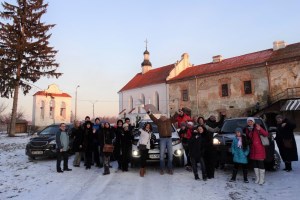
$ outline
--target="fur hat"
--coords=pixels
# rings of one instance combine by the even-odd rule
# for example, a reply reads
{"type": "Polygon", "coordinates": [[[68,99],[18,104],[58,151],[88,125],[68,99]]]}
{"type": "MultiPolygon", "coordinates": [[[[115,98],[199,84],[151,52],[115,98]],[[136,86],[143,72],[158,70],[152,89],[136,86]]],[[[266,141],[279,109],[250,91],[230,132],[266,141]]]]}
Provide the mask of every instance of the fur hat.
{"type": "Polygon", "coordinates": [[[130,126],[126,123],[124,123],[123,126],[123,128],[130,126]]]}
{"type": "Polygon", "coordinates": [[[193,122],[189,121],[191,122],[187,122],[187,125],[193,126],[194,125],[193,122]]]}

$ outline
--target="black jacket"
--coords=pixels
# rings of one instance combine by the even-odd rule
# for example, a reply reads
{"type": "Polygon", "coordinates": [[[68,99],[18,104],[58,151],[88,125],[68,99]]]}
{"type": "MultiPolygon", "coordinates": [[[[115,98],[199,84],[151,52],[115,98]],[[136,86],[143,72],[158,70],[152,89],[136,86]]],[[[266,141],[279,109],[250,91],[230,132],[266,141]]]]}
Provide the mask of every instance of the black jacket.
{"type": "Polygon", "coordinates": [[[80,149],[80,145],[82,146],[83,144],[83,138],[84,136],[82,127],[78,127],[78,128],[73,127],[71,131],[71,136],[73,139],[73,151],[76,152],[82,151],[84,149],[81,147],[80,149]]]}
{"type": "Polygon", "coordinates": [[[197,161],[199,161],[201,157],[205,156],[204,155],[206,142],[205,139],[202,134],[198,133],[194,133],[189,141],[189,149],[190,157],[196,160],[197,161]]]}

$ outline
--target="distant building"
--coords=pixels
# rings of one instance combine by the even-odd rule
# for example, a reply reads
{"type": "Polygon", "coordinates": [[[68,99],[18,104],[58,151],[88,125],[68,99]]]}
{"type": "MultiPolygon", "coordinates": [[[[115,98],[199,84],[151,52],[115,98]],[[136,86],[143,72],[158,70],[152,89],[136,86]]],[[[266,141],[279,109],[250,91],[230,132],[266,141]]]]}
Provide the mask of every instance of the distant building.
{"type": "Polygon", "coordinates": [[[35,126],[46,126],[55,123],[68,123],[70,122],[71,114],[71,103],[72,97],[68,94],[61,91],[56,84],[52,84],[50,85],[49,85],[47,90],[41,91],[36,92],[33,96],[33,103],[32,124],[35,126]]]}
{"type": "Polygon", "coordinates": [[[142,71],[134,76],[118,93],[119,95],[119,115],[121,118],[125,117],[129,117],[134,123],[135,118],[145,115],[146,111],[142,108],[147,105],[153,108],[157,114],[169,114],[169,99],[168,88],[166,82],[177,75],[182,71],[191,66],[189,62],[189,57],[186,53],[182,55],[181,60],[176,62],[177,63],[167,65],[162,67],[152,69],[152,65],[149,59],[149,53],[146,47],[144,54],[144,60],[141,65],[142,71]]]}

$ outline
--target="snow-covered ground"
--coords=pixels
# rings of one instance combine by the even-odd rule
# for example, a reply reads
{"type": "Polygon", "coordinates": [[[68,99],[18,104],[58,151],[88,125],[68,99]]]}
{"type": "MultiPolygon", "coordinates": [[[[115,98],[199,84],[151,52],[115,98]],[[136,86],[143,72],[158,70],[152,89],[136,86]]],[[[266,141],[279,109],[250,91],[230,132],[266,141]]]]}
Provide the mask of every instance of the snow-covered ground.
{"type": "MultiPolygon", "coordinates": [[[[0,137],[0,200],[6,199],[23,200],[29,199],[33,200],[48,199],[58,200],[103,199],[151,199],[172,199],[176,200],[183,199],[254,199],[270,199],[274,200],[281,199],[300,199],[300,162],[293,162],[293,171],[289,173],[281,170],[274,172],[266,172],[266,183],[262,186],[258,185],[253,182],[254,174],[250,171],[249,176],[250,184],[243,183],[241,169],[235,183],[228,182],[231,175],[231,170],[216,170],[215,179],[211,179],[207,181],[194,181],[193,174],[181,168],[175,168],[174,175],[165,175],[161,176],[158,171],[158,165],[153,165],[147,169],[147,172],[144,178],[139,177],[138,169],[132,169],[128,172],[116,172],[116,163],[112,162],[113,168],[110,175],[102,176],[103,169],[92,167],[92,170],[85,170],[83,165],[79,168],[72,167],[72,163],[73,157],[70,156],[69,165],[74,171],[61,173],[56,173],[56,159],[40,159],[30,162],[25,154],[25,146],[29,139],[27,135],[11,138],[1,134],[0,137]]],[[[298,153],[300,148],[300,136],[296,136],[298,147],[298,153]]]]}

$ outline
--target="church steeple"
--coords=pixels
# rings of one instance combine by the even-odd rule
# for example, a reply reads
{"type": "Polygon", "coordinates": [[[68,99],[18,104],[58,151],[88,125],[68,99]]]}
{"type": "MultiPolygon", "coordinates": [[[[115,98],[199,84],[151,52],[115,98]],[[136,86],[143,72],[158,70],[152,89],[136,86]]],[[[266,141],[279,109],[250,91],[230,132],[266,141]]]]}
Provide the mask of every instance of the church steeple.
{"type": "Polygon", "coordinates": [[[150,54],[147,49],[147,45],[148,43],[147,38],[145,42],[146,44],[146,50],[144,52],[144,60],[141,64],[142,70],[142,74],[144,74],[149,71],[151,70],[152,66],[151,62],[149,60],[149,54],[150,54]]]}

